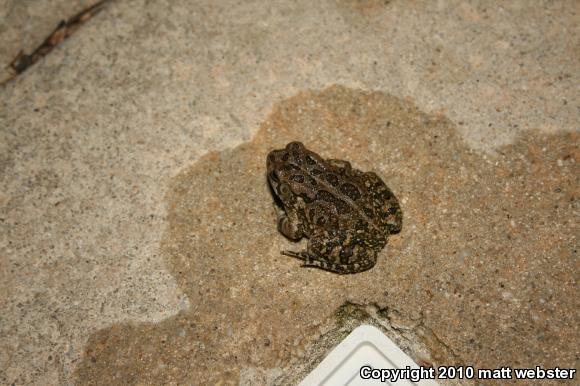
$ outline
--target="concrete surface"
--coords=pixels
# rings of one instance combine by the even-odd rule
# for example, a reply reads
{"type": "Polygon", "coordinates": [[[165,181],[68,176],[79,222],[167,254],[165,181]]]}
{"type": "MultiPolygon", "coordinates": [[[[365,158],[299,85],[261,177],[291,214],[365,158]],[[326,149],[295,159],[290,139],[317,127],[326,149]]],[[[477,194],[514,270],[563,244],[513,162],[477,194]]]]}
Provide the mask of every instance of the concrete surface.
{"type": "MultiPolygon", "coordinates": [[[[0,305],[0,384],[292,384],[306,367],[311,352],[335,327],[345,303],[373,311],[377,322],[417,360],[440,365],[578,367],[577,226],[578,165],[579,3],[574,1],[527,2],[405,1],[238,2],[115,1],[43,60],[0,89],[0,305]],[[343,277],[299,267],[298,262],[278,254],[290,245],[275,229],[275,217],[264,177],[264,154],[292,139],[300,139],[325,156],[350,160],[361,169],[379,172],[402,201],[405,219],[403,232],[390,240],[375,269],[363,274],[343,277]]],[[[9,63],[20,47],[35,47],[59,20],[77,12],[85,3],[73,1],[30,1],[23,12],[21,2],[6,0],[1,4],[1,64],[9,63]]]]}

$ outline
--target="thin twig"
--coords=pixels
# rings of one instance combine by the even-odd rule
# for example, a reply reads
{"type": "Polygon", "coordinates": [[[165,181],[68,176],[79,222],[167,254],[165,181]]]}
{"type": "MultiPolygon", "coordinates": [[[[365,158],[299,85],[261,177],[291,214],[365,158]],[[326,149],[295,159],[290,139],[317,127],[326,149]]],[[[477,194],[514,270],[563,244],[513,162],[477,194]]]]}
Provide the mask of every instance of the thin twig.
{"type": "Polygon", "coordinates": [[[48,37],[30,54],[26,54],[21,50],[15,58],[10,62],[9,66],[13,71],[13,75],[1,84],[3,84],[13,79],[49,53],[59,44],[70,36],[83,24],[101,11],[109,0],[101,0],[93,5],[83,10],[67,20],[62,20],[48,37]]]}

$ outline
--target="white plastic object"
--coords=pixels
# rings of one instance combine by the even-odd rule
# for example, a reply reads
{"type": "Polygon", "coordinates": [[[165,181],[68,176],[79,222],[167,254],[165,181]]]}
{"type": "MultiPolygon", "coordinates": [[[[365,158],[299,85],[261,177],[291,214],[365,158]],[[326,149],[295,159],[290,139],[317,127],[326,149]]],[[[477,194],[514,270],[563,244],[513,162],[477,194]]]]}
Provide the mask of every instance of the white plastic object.
{"type": "Polygon", "coordinates": [[[362,379],[360,372],[362,366],[369,366],[375,369],[404,369],[408,366],[414,370],[420,367],[378,329],[370,325],[361,325],[352,331],[339,345],[335,347],[311,373],[301,382],[298,386],[340,386],[403,385],[438,386],[436,382],[430,379],[424,379],[416,382],[406,379],[400,379],[395,382],[389,381],[383,382],[379,379],[362,379]]]}

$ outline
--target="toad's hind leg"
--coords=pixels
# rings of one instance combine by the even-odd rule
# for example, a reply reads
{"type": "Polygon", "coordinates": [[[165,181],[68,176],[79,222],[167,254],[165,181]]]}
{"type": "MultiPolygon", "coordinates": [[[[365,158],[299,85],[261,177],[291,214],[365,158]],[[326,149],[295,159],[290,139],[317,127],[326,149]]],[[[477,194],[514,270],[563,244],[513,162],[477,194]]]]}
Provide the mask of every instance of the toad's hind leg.
{"type": "Polygon", "coordinates": [[[284,255],[297,258],[303,261],[303,267],[312,267],[340,274],[352,274],[362,272],[370,269],[375,265],[377,257],[377,252],[373,250],[356,249],[347,253],[341,250],[334,254],[330,253],[326,255],[318,254],[312,246],[312,241],[309,241],[308,250],[299,252],[289,251],[280,252],[284,255]]]}
{"type": "Polygon", "coordinates": [[[385,226],[389,233],[399,233],[402,229],[403,217],[399,202],[394,194],[378,176],[373,172],[365,172],[363,178],[366,183],[370,185],[370,189],[369,189],[371,201],[375,203],[375,208],[378,212],[379,221],[385,226]]]}

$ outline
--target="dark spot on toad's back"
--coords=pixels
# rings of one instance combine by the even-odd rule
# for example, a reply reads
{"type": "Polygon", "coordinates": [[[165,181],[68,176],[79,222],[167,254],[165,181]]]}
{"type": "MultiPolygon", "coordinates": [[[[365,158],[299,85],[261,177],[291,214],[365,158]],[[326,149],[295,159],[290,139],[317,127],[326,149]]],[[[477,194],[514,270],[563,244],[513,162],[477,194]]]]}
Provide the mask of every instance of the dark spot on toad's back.
{"type": "Polygon", "coordinates": [[[340,191],[354,201],[358,200],[361,196],[360,192],[359,191],[357,187],[350,183],[341,184],[340,191]]]}
{"type": "Polygon", "coordinates": [[[304,176],[302,175],[295,175],[292,177],[293,181],[300,183],[303,183],[304,181],[304,176]]]}
{"type": "Polygon", "coordinates": [[[333,174],[330,173],[326,173],[324,177],[327,182],[328,182],[333,186],[337,186],[339,182],[339,180],[337,176],[333,174]]]}

